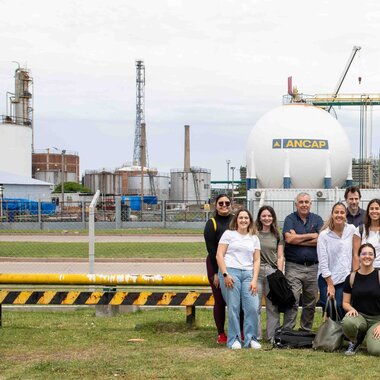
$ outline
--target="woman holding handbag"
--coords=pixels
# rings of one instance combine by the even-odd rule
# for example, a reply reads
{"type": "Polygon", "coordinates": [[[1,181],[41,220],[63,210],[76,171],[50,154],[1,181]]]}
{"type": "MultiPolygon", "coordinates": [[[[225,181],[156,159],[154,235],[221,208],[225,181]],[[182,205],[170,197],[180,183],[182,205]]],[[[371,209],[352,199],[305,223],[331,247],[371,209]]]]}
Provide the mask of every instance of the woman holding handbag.
{"type": "Polygon", "coordinates": [[[358,251],[359,261],[359,270],[348,275],[344,283],[343,304],[346,314],[342,322],[343,332],[350,341],[347,351],[344,353],[347,355],[354,355],[362,342],[366,337],[367,350],[370,355],[380,356],[380,275],[379,270],[374,268],[374,263],[376,256],[376,251],[374,246],[370,243],[365,243],[360,246],[358,251]]]}
{"type": "MultiPolygon", "coordinates": [[[[346,223],[346,217],[347,211],[346,207],[343,203],[339,202],[332,207],[330,216],[328,220],[322,228],[317,241],[317,251],[319,264],[318,269],[318,284],[320,292],[320,301],[323,309],[325,309],[327,298],[335,299],[339,316],[341,320],[345,313],[342,306],[343,298],[343,288],[345,279],[351,270],[352,260],[352,249],[353,235],[355,231],[355,226],[346,223]]],[[[336,317],[331,309],[328,306],[326,315],[336,317]]]]}
{"type": "Polygon", "coordinates": [[[278,269],[283,272],[284,270],[284,244],[282,235],[278,231],[276,214],[273,208],[265,205],[259,209],[256,221],[257,235],[260,241],[260,270],[258,280],[259,313],[258,330],[258,338],[260,339],[262,335],[261,328],[261,321],[260,321],[262,297],[265,295],[266,312],[266,337],[268,341],[272,341],[276,331],[280,326],[280,314],[277,306],[273,305],[270,299],[268,299],[269,287],[267,276],[273,273],[278,269]]]}

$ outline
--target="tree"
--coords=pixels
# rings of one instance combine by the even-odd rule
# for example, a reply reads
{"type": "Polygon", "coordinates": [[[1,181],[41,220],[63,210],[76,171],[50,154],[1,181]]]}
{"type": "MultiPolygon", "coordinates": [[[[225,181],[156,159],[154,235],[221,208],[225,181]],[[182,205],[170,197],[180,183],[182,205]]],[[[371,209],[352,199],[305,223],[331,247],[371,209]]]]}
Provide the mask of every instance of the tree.
{"type": "MultiPolygon", "coordinates": [[[[90,189],[76,182],[65,182],[64,185],[64,193],[93,193],[90,189]]],[[[54,193],[61,193],[61,184],[58,184],[55,188],[53,192],[54,193]]]]}

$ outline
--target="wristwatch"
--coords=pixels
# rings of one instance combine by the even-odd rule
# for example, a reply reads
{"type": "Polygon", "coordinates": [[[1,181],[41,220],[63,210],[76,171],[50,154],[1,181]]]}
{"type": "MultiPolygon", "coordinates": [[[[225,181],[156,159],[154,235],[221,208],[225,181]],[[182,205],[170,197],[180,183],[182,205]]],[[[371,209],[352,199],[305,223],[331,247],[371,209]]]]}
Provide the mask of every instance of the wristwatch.
{"type": "Polygon", "coordinates": [[[229,274],[226,272],[224,272],[223,275],[224,278],[228,276],[229,274]]]}

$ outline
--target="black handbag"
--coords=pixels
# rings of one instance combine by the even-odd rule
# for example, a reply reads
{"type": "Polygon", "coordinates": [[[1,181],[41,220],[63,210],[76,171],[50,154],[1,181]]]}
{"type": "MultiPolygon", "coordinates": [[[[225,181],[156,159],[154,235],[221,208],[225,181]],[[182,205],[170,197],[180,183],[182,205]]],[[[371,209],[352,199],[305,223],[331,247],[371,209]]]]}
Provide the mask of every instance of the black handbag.
{"type": "Polygon", "coordinates": [[[312,347],[316,350],[322,350],[328,352],[332,352],[338,350],[342,347],[344,337],[341,323],[339,315],[337,311],[336,300],[331,301],[331,299],[328,299],[325,308],[323,316],[323,322],[319,328],[314,339],[312,347]],[[333,303],[337,320],[335,321],[331,318],[327,316],[327,312],[328,306],[332,311],[332,303],[333,303]]]}

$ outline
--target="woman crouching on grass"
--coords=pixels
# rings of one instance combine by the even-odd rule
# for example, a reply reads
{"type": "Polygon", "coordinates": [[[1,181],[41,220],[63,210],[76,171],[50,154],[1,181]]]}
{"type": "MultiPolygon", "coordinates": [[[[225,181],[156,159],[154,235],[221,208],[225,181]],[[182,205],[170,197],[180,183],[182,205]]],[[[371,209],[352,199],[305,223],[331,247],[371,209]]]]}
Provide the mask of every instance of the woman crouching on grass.
{"type": "Polygon", "coordinates": [[[343,331],[345,336],[351,340],[345,355],[354,355],[362,342],[366,337],[367,350],[370,355],[380,356],[380,281],[379,270],[374,268],[374,261],[376,257],[376,251],[374,247],[371,243],[366,243],[361,245],[358,252],[359,258],[359,269],[346,277],[343,292],[343,304],[346,314],[342,322],[343,331]]]}
{"type": "Polygon", "coordinates": [[[234,217],[230,225],[230,230],[225,231],[219,242],[217,253],[217,259],[219,270],[219,275],[222,293],[227,305],[228,315],[228,333],[227,346],[232,349],[241,349],[242,345],[242,340],[240,328],[240,310],[242,306],[244,313],[244,317],[243,332],[245,337],[244,346],[246,348],[261,349],[261,344],[257,341],[258,329],[258,304],[259,302],[257,293],[258,289],[257,284],[260,265],[260,243],[258,238],[255,234],[255,228],[252,216],[248,210],[242,208],[234,217]]]}

